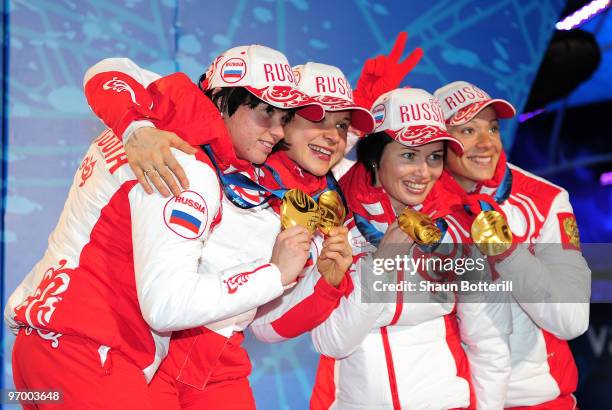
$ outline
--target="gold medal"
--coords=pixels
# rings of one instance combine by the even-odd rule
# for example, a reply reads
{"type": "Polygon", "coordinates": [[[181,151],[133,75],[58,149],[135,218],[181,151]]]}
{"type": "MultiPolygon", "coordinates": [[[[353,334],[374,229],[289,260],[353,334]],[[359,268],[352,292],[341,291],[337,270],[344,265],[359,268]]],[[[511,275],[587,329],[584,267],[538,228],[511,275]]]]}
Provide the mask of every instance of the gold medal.
{"type": "Polygon", "coordinates": [[[471,227],[471,233],[472,239],[483,254],[490,256],[496,256],[501,254],[510,248],[512,244],[513,235],[505,218],[500,212],[493,210],[482,211],[475,219],[471,227]]]}
{"type": "Polygon", "coordinates": [[[280,209],[281,225],[282,229],[286,229],[292,226],[298,225],[303,226],[312,234],[318,227],[324,234],[328,234],[333,227],[342,225],[346,214],[346,210],[338,193],[332,190],[327,191],[320,195],[318,203],[311,197],[299,189],[291,189],[284,195],[280,209]]]}
{"type": "Polygon", "coordinates": [[[434,223],[429,216],[409,208],[405,208],[398,218],[399,227],[417,243],[419,244],[428,246],[439,242],[442,238],[442,234],[439,228],[434,223]]]}
{"type": "Polygon", "coordinates": [[[329,190],[320,195],[318,202],[321,218],[319,224],[319,229],[326,235],[328,235],[333,227],[341,226],[343,223],[346,215],[346,211],[339,194],[335,191],[329,190]]]}
{"type": "Polygon", "coordinates": [[[280,209],[281,221],[282,230],[294,226],[299,225],[305,227],[311,234],[314,233],[320,219],[320,216],[318,204],[308,195],[299,189],[291,189],[284,195],[280,209]]]}

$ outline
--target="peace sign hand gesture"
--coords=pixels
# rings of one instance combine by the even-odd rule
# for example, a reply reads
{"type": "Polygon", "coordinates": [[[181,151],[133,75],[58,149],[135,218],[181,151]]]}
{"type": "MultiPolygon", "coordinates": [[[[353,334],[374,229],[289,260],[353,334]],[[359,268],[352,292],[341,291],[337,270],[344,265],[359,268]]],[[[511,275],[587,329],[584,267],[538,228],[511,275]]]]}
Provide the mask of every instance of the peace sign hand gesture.
{"type": "Polygon", "coordinates": [[[411,52],[404,60],[400,62],[406,43],[408,36],[407,32],[400,32],[389,55],[382,55],[366,60],[355,91],[354,96],[355,102],[366,109],[370,109],[375,100],[381,95],[398,87],[407,74],[418,64],[424,53],[422,49],[418,47],[411,52]]]}

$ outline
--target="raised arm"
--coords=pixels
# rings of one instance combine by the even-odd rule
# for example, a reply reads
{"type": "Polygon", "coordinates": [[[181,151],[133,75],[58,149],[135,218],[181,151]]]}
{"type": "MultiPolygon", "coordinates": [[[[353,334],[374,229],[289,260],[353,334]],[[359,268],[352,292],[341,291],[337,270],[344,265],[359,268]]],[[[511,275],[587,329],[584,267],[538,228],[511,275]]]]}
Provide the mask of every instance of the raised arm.
{"type": "Polygon", "coordinates": [[[109,58],[101,61],[91,67],[86,71],[83,82],[85,95],[89,104],[96,116],[118,136],[122,139],[126,137],[126,130],[133,121],[143,121],[142,125],[153,127],[151,120],[158,118],[154,111],[155,107],[153,99],[147,90],[148,85],[161,78],[158,74],[143,69],[127,58],[109,58]]]}
{"type": "Polygon", "coordinates": [[[408,36],[407,32],[400,32],[389,55],[382,55],[366,60],[354,92],[354,99],[357,104],[369,110],[377,98],[386,92],[390,91],[399,87],[402,81],[418,63],[423,56],[423,50],[419,47],[413,50],[404,60],[400,62],[406,43],[408,36]]]}
{"type": "Polygon", "coordinates": [[[374,274],[367,268],[372,266],[365,255],[366,260],[362,262],[358,261],[352,267],[351,279],[354,285],[353,290],[348,297],[341,298],[338,307],[334,309],[324,322],[312,330],[311,335],[315,349],[322,354],[337,359],[348,356],[357,348],[372,329],[376,327],[377,322],[385,309],[385,303],[367,303],[362,300],[362,283],[361,276],[374,274]]]}
{"type": "MultiPolygon", "coordinates": [[[[167,100],[159,98],[159,94],[152,93],[149,87],[161,81],[175,85],[174,88],[185,87],[187,83],[194,88],[194,92],[201,92],[194,84],[183,75],[175,75],[163,78],[156,74],[140,67],[127,58],[110,58],[101,61],[87,70],[83,82],[86,98],[94,113],[117,135],[123,139],[129,164],[140,183],[148,194],[153,192],[150,183],[165,197],[171,193],[177,197],[181,191],[173,176],[174,174],[184,189],[189,189],[189,181],[183,169],[170,152],[170,148],[175,148],[192,155],[197,151],[174,133],[155,129],[155,124],[167,114],[167,100]]],[[[173,100],[172,87],[166,87],[168,99],[173,100]]]]}
{"type": "Polygon", "coordinates": [[[272,301],[259,309],[256,318],[250,327],[257,338],[261,341],[269,343],[274,343],[286,340],[300,335],[311,330],[323,322],[338,305],[342,297],[348,295],[352,290],[352,283],[348,269],[351,264],[352,257],[350,246],[347,239],[347,229],[342,227],[334,230],[331,236],[324,241],[321,248],[320,237],[316,236],[310,250],[315,259],[319,256],[316,262],[305,268],[301,278],[295,286],[286,290],[283,296],[272,301]],[[319,268],[321,257],[325,258],[327,254],[334,258],[335,267],[323,266],[323,276],[319,268]],[[322,249],[321,256],[317,255],[319,249],[322,249]],[[324,271],[329,268],[330,272],[324,271]],[[343,257],[344,252],[347,257],[343,257]]]}
{"type": "MultiPolygon", "coordinates": [[[[384,258],[391,255],[385,252],[395,252],[397,248],[386,247],[385,243],[400,243],[408,247],[411,242],[407,236],[400,231],[396,223],[388,228],[374,256],[360,247],[353,247],[354,258],[350,271],[353,288],[352,292],[346,297],[341,298],[338,307],[332,311],[328,318],[311,332],[312,339],[316,350],[323,355],[338,359],[350,355],[360,344],[372,329],[380,327],[380,322],[392,317],[395,304],[375,303],[373,290],[370,284],[376,279],[382,278],[374,273],[374,257],[384,258]]],[[[358,238],[363,238],[351,219],[347,225],[351,228],[349,235],[352,243],[359,243],[358,238]]]]}

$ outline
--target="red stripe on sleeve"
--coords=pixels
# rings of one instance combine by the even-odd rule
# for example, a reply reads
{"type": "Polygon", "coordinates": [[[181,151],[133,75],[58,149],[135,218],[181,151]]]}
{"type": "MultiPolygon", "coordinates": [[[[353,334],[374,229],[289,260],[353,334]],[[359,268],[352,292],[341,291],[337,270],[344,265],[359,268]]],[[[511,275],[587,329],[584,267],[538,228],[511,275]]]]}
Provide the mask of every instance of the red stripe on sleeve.
{"type": "Polygon", "coordinates": [[[327,319],[331,313],[338,305],[342,296],[346,294],[347,289],[353,285],[349,275],[345,275],[338,288],[333,287],[322,278],[320,278],[314,288],[314,292],[299,303],[287,311],[284,315],[272,322],[272,326],[276,333],[285,338],[293,338],[313,329],[327,319]]]}

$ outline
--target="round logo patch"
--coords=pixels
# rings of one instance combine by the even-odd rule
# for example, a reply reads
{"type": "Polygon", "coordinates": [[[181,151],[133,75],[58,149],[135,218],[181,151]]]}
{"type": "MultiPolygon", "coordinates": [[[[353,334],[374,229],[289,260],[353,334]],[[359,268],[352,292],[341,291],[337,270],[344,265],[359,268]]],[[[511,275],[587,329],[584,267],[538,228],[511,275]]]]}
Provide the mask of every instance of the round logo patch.
{"type": "Polygon", "coordinates": [[[201,195],[193,191],[183,191],[180,196],[171,198],[166,204],[164,208],[164,220],[168,228],[175,233],[180,236],[187,239],[195,239],[201,236],[205,229],[208,221],[208,212],[206,203],[201,195]]]}
{"type": "Polygon", "coordinates": [[[231,58],[225,62],[222,66],[221,71],[221,78],[227,83],[234,83],[238,82],[243,79],[246,74],[247,69],[246,62],[241,58],[231,58]]]}
{"type": "Polygon", "coordinates": [[[372,113],[374,117],[376,129],[377,128],[384,122],[386,114],[386,109],[384,104],[380,104],[373,108],[372,113]]]}

